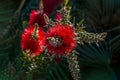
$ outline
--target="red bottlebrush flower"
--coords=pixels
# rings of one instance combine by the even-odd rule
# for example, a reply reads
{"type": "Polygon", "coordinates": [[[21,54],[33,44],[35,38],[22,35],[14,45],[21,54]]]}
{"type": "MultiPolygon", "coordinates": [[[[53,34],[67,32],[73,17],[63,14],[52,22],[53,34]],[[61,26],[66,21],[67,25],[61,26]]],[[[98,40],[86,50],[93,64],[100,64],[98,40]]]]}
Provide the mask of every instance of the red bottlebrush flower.
{"type": "Polygon", "coordinates": [[[45,14],[40,12],[40,10],[32,10],[30,14],[29,26],[30,25],[34,25],[36,22],[40,27],[44,27],[46,24],[44,17],[45,14]]]}
{"type": "Polygon", "coordinates": [[[58,55],[69,54],[76,46],[76,40],[74,40],[75,35],[74,32],[73,28],[71,26],[65,25],[61,25],[60,24],[50,27],[48,31],[47,30],[46,39],[47,37],[46,42],[46,46],[49,52],[49,53],[60,54],[58,55]]]}
{"type": "Polygon", "coordinates": [[[44,35],[44,31],[40,28],[38,26],[38,30],[37,28],[36,30],[34,26],[29,26],[31,27],[26,28],[23,34],[22,33],[21,46],[22,50],[26,52],[27,50],[28,53],[26,54],[33,56],[33,57],[41,54],[41,52],[45,49],[43,48],[45,43],[44,44],[45,40],[44,35]]]}
{"type": "Polygon", "coordinates": [[[62,19],[62,17],[60,13],[57,13],[56,15],[56,19],[57,21],[61,21],[62,19]]]}
{"type": "Polygon", "coordinates": [[[58,5],[64,1],[65,0],[43,0],[44,8],[44,14],[45,12],[48,16],[49,15],[53,12],[57,5],[58,5]]]}

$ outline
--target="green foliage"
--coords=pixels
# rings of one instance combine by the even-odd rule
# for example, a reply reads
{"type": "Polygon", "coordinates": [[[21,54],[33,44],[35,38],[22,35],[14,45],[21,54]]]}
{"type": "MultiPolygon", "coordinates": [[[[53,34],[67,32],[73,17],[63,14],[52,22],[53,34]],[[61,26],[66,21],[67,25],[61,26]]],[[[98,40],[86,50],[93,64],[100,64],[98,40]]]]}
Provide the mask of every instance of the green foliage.
{"type": "Polygon", "coordinates": [[[17,1],[17,2],[14,0],[15,1],[5,0],[4,1],[0,0],[0,39],[4,33],[5,29],[9,26],[7,26],[10,22],[13,16],[15,11],[16,11],[20,2],[20,0],[17,1]],[[10,4],[5,4],[8,3],[10,4]]]}
{"type": "MultiPolygon", "coordinates": [[[[120,35],[118,35],[118,36],[110,40],[109,43],[105,42],[103,42],[99,43],[99,46],[98,47],[93,44],[91,45],[86,45],[79,47],[76,48],[79,53],[80,53],[79,58],[80,65],[81,64],[85,66],[87,66],[87,68],[82,69],[84,79],[83,80],[119,80],[119,78],[117,79],[117,77],[114,71],[111,66],[112,55],[114,54],[115,50],[119,50],[119,48],[114,46],[113,48],[113,45],[117,45],[116,46],[120,44],[119,42],[120,38],[120,35]],[[115,41],[115,43],[111,43],[113,42],[115,41]]],[[[119,75],[119,74],[120,73],[116,74],[119,75]]]]}
{"type": "Polygon", "coordinates": [[[93,68],[88,68],[83,70],[83,80],[117,80],[116,76],[111,68],[97,67],[91,67],[93,68]]]}
{"type": "Polygon", "coordinates": [[[86,8],[85,6],[86,11],[85,14],[86,12],[85,18],[86,16],[86,20],[89,24],[90,25],[95,29],[100,30],[105,30],[110,29],[116,26],[119,26],[120,25],[120,21],[119,16],[120,18],[119,14],[120,16],[119,10],[120,10],[119,6],[120,8],[120,1],[118,0],[86,0],[86,8]],[[93,4],[94,2],[94,6],[93,4]]]}

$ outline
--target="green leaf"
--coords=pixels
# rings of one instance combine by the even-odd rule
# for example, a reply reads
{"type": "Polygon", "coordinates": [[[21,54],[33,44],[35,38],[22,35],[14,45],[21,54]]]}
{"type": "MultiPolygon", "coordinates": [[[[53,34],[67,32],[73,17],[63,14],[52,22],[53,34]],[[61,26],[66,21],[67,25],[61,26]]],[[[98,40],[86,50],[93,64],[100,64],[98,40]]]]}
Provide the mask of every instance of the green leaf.
{"type": "Polygon", "coordinates": [[[89,68],[86,68],[82,70],[83,74],[82,78],[84,78],[81,80],[117,80],[116,76],[112,69],[111,68],[103,67],[93,67],[89,68]]]}
{"type": "Polygon", "coordinates": [[[100,44],[99,47],[93,44],[88,45],[84,44],[83,46],[79,46],[75,49],[79,52],[80,56],[79,54],[80,58],[79,56],[79,62],[86,65],[93,66],[98,66],[102,65],[106,66],[110,64],[110,55],[111,55],[107,49],[105,49],[107,48],[103,46],[106,44],[102,43],[101,44],[99,43],[100,44]]]}
{"type": "Polygon", "coordinates": [[[110,40],[109,43],[110,46],[109,47],[112,52],[118,51],[120,48],[119,49],[120,43],[120,35],[117,35],[117,36],[110,40]]]}
{"type": "Polygon", "coordinates": [[[7,0],[3,0],[5,1],[0,1],[0,35],[4,34],[3,33],[3,29],[4,31],[7,27],[8,23],[10,23],[10,21],[12,18],[14,14],[14,13],[17,9],[19,5],[20,1],[21,0],[17,0],[19,1],[17,2],[13,0],[14,1],[7,0]],[[7,4],[8,3],[10,4],[7,4]]]}
{"type": "Polygon", "coordinates": [[[69,1],[70,0],[64,0],[64,6],[68,6],[67,5],[69,1]]]}

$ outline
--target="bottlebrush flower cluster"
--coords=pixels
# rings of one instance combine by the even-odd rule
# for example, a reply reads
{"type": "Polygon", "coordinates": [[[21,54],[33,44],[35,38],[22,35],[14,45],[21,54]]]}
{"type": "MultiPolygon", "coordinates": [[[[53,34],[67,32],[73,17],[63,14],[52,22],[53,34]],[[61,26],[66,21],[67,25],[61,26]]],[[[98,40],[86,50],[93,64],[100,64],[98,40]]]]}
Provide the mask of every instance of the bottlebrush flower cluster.
{"type": "MultiPolygon", "coordinates": [[[[56,15],[55,19],[50,19],[49,20],[48,15],[52,13],[49,7],[50,6],[53,12],[55,6],[63,0],[58,0],[58,3],[57,0],[53,0],[52,1],[56,2],[56,5],[48,5],[50,4],[46,2],[47,0],[44,0],[44,10],[40,10],[43,8],[41,8],[37,10],[32,10],[30,14],[30,19],[28,23],[28,26],[24,31],[21,38],[21,48],[24,53],[25,53],[25,57],[27,57],[30,61],[30,70],[31,70],[31,66],[32,68],[35,68],[38,64],[43,70],[42,65],[44,65],[44,62],[48,62],[52,60],[50,59],[53,55],[55,56],[54,59],[59,61],[61,57],[65,56],[67,59],[69,64],[69,68],[72,74],[73,79],[75,80],[79,80],[80,77],[79,76],[80,70],[79,72],[79,67],[77,59],[77,55],[73,54],[76,53],[75,48],[77,45],[78,44],[82,45],[84,42],[87,43],[94,43],[92,42],[98,43],[98,41],[103,41],[106,36],[107,33],[102,33],[98,34],[90,33],[84,30],[84,26],[83,26],[79,24],[77,26],[73,26],[76,24],[72,24],[70,21],[71,16],[70,15],[70,8],[64,6],[61,10],[60,9],[56,15]],[[39,61],[35,61],[36,58],[39,61]],[[48,9],[48,13],[47,11],[48,9]]],[[[44,68],[46,65],[45,63],[45,65],[44,68]]],[[[49,0],[50,2],[51,0],[49,0]]],[[[49,64],[48,65],[49,67],[49,64]]]]}
{"type": "Polygon", "coordinates": [[[99,40],[103,40],[105,38],[106,34],[107,33],[96,34],[92,33],[88,33],[82,28],[75,28],[68,18],[69,14],[70,11],[65,8],[67,7],[65,7],[61,9],[56,15],[55,21],[52,21],[52,25],[48,17],[47,16],[48,22],[46,22],[45,16],[46,16],[45,14],[40,12],[40,10],[35,10],[31,11],[30,16],[30,18],[28,26],[24,31],[22,35],[21,43],[21,47],[23,51],[27,53],[27,55],[31,55],[33,57],[40,55],[44,50],[47,51],[48,54],[53,55],[53,54],[56,55],[61,56],[70,54],[75,48],[77,43],[83,44],[81,43],[85,42],[89,42],[87,43],[96,42],[96,44],[99,40]],[[47,31],[46,29],[47,27],[47,31]]]}
{"type": "MultiPolygon", "coordinates": [[[[37,56],[41,54],[43,50],[43,48],[46,48],[50,54],[60,55],[61,56],[65,54],[69,54],[76,46],[75,34],[73,26],[69,25],[63,25],[65,24],[54,22],[57,23],[52,26],[49,26],[48,30],[46,32],[42,31],[44,30],[43,26],[44,26],[41,21],[42,19],[42,22],[44,18],[39,17],[37,9],[35,13],[35,11],[32,11],[30,15],[31,15],[30,18],[29,25],[25,30],[22,35],[21,46],[22,50],[26,52],[27,52],[28,55],[32,55],[37,56]],[[38,24],[36,27],[35,24],[38,24]],[[41,25],[42,23],[42,27],[41,25]]],[[[60,17],[57,16],[56,17],[56,21],[61,20],[60,17]],[[59,18],[58,20],[57,17],[59,18]]]]}

